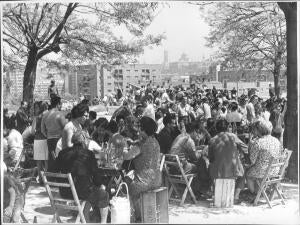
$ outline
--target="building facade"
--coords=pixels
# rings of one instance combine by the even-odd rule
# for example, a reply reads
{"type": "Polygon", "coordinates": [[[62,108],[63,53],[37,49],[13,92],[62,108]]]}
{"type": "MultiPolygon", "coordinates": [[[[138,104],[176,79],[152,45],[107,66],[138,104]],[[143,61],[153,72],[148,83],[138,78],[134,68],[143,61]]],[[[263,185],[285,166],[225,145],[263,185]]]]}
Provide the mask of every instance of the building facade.
{"type": "Polygon", "coordinates": [[[94,65],[87,65],[77,66],[76,68],[75,75],[76,73],[75,79],[75,83],[77,83],[76,87],[77,89],[77,94],[83,94],[86,98],[91,100],[92,99],[99,96],[101,92],[101,87],[100,78],[101,80],[100,71],[100,66],[96,64],[92,64],[94,65]]]}
{"type": "MultiPolygon", "coordinates": [[[[34,93],[35,98],[40,99],[46,99],[48,95],[48,88],[52,79],[56,80],[56,85],[58,89],[60,95],[64,95],[64,86],[65,84],[64,77],[67,72],[68,71],[64,71],[53,68],[38,67],[36,73],[36,80],[35,84],[34,93]]],[[[7,73],[7,79],[8,79],[12,82],[12,86],[10,88],[10,94],[14,96],[22,97],[23,93],[23,83],[24,73],[25,67],[16,67],[18,68],[8,69],[7,73]]]]}

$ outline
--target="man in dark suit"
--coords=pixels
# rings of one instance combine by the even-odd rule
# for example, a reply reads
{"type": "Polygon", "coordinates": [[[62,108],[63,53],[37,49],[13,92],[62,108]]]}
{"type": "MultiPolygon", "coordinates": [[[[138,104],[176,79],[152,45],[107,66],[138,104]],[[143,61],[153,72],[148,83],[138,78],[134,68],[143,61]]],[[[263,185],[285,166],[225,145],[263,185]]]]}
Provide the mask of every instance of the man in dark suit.
{"type": "Polygon", "coordinates": [[[17,126],[17,130],[22,134],[23,132],[29,124],[30,123],[30,119],[27,113],[28,103],[26,101],[22,101],[21,104],[20,108],[17,111],[16,116],[17,126]]]}

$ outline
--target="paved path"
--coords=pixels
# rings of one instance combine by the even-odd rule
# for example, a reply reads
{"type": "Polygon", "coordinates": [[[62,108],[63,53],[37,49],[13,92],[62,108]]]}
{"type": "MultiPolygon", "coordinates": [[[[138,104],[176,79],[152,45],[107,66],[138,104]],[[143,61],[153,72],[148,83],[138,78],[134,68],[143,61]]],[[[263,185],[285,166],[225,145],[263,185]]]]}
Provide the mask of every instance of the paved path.
{"type": "MultiPolygon", "coordinates": [[[[286,205],[281,205],[280,201],[273,201],[274,206],[271,210],[266,204],[263,204],[256,206],[244,203],[241,204],[232,208],[222,209],[209,208],[209,203],[206,201],[201,201],[196,205],[187,203],[182,207],[171,202],[169,209],[169,223],[184,224],[188,223],[205,224],[218,224],[216,223],[228,224],[299,224],[299,199],[298,186],[291,184],[284,185],[284,190],[287,197],[286,205]]],[[[26,203],[24,213],[29,222],[32,223],[34,216],[37,216],[38,223],[50,223],[53,214],[47,194],[44,187],[33,184],[30,188],[26,196],[26,203]]],[[[63,222],[68,223],[74,222],[74,219],[71,213],[66,211],[60,211],[61,213],[63,222]]]]}

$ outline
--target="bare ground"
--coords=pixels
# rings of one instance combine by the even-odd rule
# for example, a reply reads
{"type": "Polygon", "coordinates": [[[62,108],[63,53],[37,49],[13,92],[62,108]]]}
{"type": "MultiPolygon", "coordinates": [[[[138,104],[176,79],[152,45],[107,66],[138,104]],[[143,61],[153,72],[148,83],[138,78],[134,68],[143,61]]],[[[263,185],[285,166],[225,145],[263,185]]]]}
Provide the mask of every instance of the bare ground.
{"type": "MultiPolygon", "coordinates": [[[[280,224],[300,224],[299,213],[299,190],[298,185],[292,184],[284,184],[284,192],[286,196],[286,204],[282,205],[279,199],[272,202],[273,208],[269,208],[262,200],[258,206],[254,206],[248,203],[244,202],[240,205],[236,205],[232,208],[220,209],[214,208],[210,208],[208,201],[199,201],[199,203],[195,205],[188,202],[183,205],[185,206],[178,206],[176,203],[170,202],[169,209],[169,223],[184,224],[192,223],[201,224],[280,224]]],[[[26,204],[24,210],[24,215],[31,224],[35,215],[38,223],[51,223],[53,212],[50,205],[50,202],[44,187],[33,184],[28,191],[26,197],[26,204]]],[[[61,210],[60,212],[62,221],[66,223],[71,223],[75,221],[75,219],[70,211],[61,210]]]]}

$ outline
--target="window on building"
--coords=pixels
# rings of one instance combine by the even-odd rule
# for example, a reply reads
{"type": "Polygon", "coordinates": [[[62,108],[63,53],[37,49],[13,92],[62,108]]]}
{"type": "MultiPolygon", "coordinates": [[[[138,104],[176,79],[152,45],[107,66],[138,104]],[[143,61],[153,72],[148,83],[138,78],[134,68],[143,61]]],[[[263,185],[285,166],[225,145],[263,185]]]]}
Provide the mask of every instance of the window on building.
{"type": "Polygon", "coordinates": [[[142,69],[142,73],[146,72],[145,71],[145,69],[142,69]]]}
{"type": "Polygon", "coordinates": [[[113,83],[107,83],[107,85],[111,85],[113,83]]]}
{"type": "Polygon", "coordinates": [[[146,69],[146,73],[150,73],[150,70],[148,69],[146,69]]]}
{"type": "Polygon", "coordinates": [[[109,89],[106,91],[110,92],[113,91],[109,89]]]}
{"type": "Polygon", "coordinates": [[[130,72],[130,70],[127,70],[125,71],[130,72]]]}
{"type": "Polygon", "coordinates": [[[153,68],[152,72],[156,72],[155,68],[154,70],[153,68]]]}
{"type": "Polygon", "coordinates": [[[122,74],[123,72],[121,68],[119,71],[119,74],[122,74]]]}
{"type": "Polygon", "coordinates": [[[135,72],[138,72],[138,70],[135,70],[135,72]]]}

